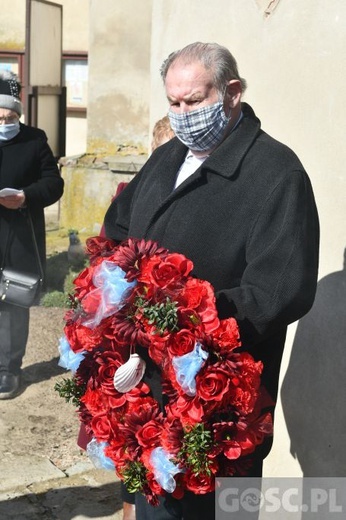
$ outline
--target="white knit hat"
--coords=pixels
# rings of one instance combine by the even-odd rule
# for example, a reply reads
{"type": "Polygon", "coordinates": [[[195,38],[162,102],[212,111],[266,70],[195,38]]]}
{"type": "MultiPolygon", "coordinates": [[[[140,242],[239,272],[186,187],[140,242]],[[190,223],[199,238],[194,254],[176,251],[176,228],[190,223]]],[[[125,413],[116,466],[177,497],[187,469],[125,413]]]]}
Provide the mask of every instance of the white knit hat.
{"type": "Polygon", "coordinates": [[[19,82],[18,77],[13,72],[5,70],[6,71],[0,71],[0,108],[6,108],[11,110],[15,112],[20,116],[22,115],[22,104],[20,100],[20,96],[21,86],[19,82]]]}

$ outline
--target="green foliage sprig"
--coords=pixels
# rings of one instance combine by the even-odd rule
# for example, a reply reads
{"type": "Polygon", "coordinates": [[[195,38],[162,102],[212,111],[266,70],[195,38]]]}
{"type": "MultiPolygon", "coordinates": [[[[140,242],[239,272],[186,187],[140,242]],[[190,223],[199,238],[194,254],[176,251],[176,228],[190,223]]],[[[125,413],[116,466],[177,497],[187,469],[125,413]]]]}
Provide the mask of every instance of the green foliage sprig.
{"type": "Polygon", "coordinates": [[[152,304],[147,300],[141,297],[138,297],[135,302],[135,306],[148,321],[148,323],[154,325],[158,333],[162,334],[166,331],[172,332],[179,330],[178,323],[178,316],[177,312],[178,306],[176,302],[172,301],[167,297],[164,302],[152,304]]]}
{"type": "Polygon", "coordinates": [[[131,461],[122,472],[123,480],[127,490],[131,493],[139,492],[143,491],[144,488],[147,483],[146,473],[146,469],[144,465],[137,461],[131,461]]]}
{"type": "Polygon", "coordinates": [[[207,457],[211,450],[213,444],[211,431],[205,429],[204,423],[199,423],[185,430],[182,447],[177,458],[185,460],[185,466],[190,468],[195,475],[202,474],[211,475],[210,465],[212,461],[207,457]]]}
{"type": "Polygon", "coordinates": [[[80,399],[84,394],[86,389],[84,384],[80,384],[75,377],[73,377],[68,379],[64,378],[61,382],[57,382],[54,387],[54,390],[58,392],[59,396],[65,399],[66,402],[71,402],[73,405],[78,406],[80,405],[80,399]]]}

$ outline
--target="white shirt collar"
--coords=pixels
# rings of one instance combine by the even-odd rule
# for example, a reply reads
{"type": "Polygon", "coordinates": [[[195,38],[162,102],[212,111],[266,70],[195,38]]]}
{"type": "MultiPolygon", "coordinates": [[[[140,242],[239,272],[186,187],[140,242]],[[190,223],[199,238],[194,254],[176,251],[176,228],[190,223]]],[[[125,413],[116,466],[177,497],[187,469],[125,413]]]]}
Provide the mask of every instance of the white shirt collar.
{"type": "MultiPolygon", "coordinates": [[[[197,170],[200,166],[210,155],[206,155],[202,157],[196,157],[189,149],[184,161],[178,171],[174,188],[175,189],[190,176],[197,170]]],[[[241,112],[237,121],[233,128],[232,127],[231,133],[237,127],[243,117],[243,112],[241,112]]]]}

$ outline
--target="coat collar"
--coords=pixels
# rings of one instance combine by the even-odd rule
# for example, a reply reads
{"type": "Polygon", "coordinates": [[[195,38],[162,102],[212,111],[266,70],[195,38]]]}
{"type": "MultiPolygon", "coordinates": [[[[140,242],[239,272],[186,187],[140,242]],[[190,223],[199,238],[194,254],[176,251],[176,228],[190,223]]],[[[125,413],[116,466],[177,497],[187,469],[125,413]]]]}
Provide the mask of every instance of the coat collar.
{"type": "Polygon", "coordinates": [[[173,191],[177,173],[188,151],[187,147],[175,138],[162,147],[161,154],[154,163],[153,168],[161,173],[156,176],[159,185],[160,195],[161,201],[179,194],[194,183],[200,180],[203,175],[203,170],[207,170],[226,178],[231,178],[236,172],[241,162],[261,130],[261,123],[250,106],[246,103],[242,103],[243,117],[239,124],[236,128],[225,140],[202,164],[198,170],[180,185],[177,189],[173,191]]]}
{"type": "Polygon", "coordinates": [[[260,132],[261,128],[261,123],[250,106],[246,103],[242,103],[242,110],[244,116],[236,128],[215,151],[210,156],[203,164],[200,169],[207,168],[217,174],[229,179],[235,174],[238,169],[240,164],[260,132]]]}

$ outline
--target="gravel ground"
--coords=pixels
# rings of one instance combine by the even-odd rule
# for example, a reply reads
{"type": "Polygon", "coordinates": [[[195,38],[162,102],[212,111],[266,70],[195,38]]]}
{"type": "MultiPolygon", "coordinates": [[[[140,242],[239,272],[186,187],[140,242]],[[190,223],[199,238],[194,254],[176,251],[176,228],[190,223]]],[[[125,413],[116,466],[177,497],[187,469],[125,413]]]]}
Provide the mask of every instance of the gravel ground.
{"type": "Polygon", "coordinates": [[[23,389],[20,395],[12,400],[0,400],[0,457],[6,457],[7,452],[15,456],[31,454],[45,456],[55,465],[63,471],[78,462],[85,459],[86,455],[76,444],[79,428],[79,422],[75,407],[61,398],[54,389],[55,383],[69,376],[68,372],[58,366],[58,341],[63,332],[65,310],[58,308],[47,308],[38,306],[30,309],[30,328],[28,345],[23,367],[23,389]]]}

